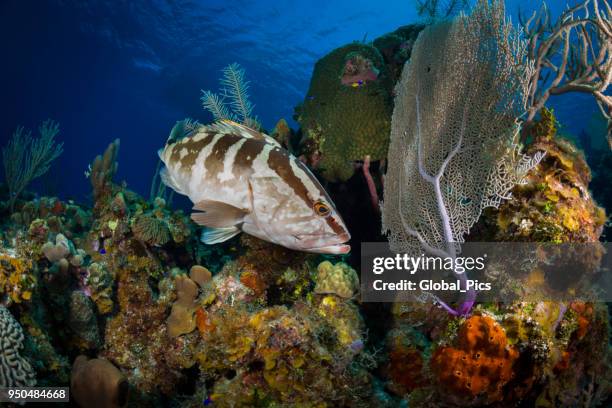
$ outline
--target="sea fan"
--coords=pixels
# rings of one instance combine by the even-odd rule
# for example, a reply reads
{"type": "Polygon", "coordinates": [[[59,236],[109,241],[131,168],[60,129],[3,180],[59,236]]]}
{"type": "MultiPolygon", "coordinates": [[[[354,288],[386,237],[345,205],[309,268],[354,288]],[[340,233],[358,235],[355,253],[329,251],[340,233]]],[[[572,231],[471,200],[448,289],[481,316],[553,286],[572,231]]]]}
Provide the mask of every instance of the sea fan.
{"type": "MultiPolygon", "coordinates": [[[[389,241],[392,251],[417,255],[423,253],[455,259],[465,238],[486,207],[497,207],[510,197],[510,191],[543,157],[542,152],[528,157],[520,153],[518,119],[525,110],[533,64],[527,57],[527,42],[520,37],[520,32],[506,18],[503,0],[479,0],[471,15],[431,25],[422,31],[414,45],[411,56],[395,89],[396,94],[392,119],[387,173],[384,179],[384,199],[382,215],[383,232],[389,232],[389,241]]],[[[468,313],[476,295],[468,290],[464,301],[457,310],[450,310],[447,305],[441,304],[455,314],[468,313]]],[[[468,276],[463,273],[456,273],[464,288],[468,276]]]]}
{"type": "Polygon", "coordinates": [[[51,120],[46,120],[39,128],[40,137],[33,138],[30,131],[26,131],[23,127],[18,127],[9,141],[2,149],[2,155],[5,173],[5,181],[10,193],[9,205],[12,212],[18,197],[29,184],[33,180],[45,174],[49,169],[52,162],[63,152],[63,143],[56,143],[55,138],[59,132],[59,125],[51,120]]]}
{"type": "Polygon", "coordinates": [[[209,91],[202,91],[202,95],[201,99],[204,108],[212,114],[215,120],[227,119],[236,121],[255,129],[259,129],[260,125],[256,117],[252,117],[252,113],[254,105],[250,102],[248,92],[249,86],[249,82],[245,80],[245,70],[237,63],[232,63],[223,69],[223,76],[220,82],[222,86],[221,93],[219,94],[209,91]],[[225,103],[227,98],[230,103],[225,103]]]}

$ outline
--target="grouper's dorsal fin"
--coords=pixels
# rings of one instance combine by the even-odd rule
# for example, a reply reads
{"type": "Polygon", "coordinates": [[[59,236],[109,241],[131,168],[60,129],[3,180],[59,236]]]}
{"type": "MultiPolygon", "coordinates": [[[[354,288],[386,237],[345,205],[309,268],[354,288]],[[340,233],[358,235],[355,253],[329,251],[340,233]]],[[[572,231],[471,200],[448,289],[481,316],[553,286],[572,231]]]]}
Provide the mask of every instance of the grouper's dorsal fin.
{"type": "Polygon", "coordinates": [[[208,127],[215,132],[227,134],[235,134],[250,139],[261,140],[280,148],[282,146],[272,137],[249,127],[231,120],[223,119],[212,124],[208,127]]]}

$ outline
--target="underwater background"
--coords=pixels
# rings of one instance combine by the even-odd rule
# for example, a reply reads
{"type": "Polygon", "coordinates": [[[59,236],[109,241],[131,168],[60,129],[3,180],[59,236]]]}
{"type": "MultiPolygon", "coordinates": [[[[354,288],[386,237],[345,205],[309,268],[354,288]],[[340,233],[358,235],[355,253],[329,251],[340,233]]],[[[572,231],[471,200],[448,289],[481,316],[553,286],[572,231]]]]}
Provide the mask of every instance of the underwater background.
{"type": "MultiPolygon", "coordinates": [[[[490,86],[478,78],[457,78],[470,69],[463,66],[451,76],[435,40],[464,18],[468,27],[505,27],[499,0],[288,1],[152,0],[122,1],[0,0],[0,90],[4,99],[0,123],[0,145],[4,152],[0,183],[0,407],[3,386],[70,387],[71,400],[54,406],[127,407],[582,407],[612,407],[612,356],[610,303],[599,302],[589,283],[592,273],[610,286],[608,257],[612,204],[612,130],[590,92],[573,92],[551,96],[523,130],[511,135],[517,110],[510,100],[526,97],[510,74],[530,72],[519,64],[497,61],[510,80],[490,86]],[[431,221],[431,197],[415,179],[402,179],[412,150],[403,150],[402,128],[425,123],[432,136],[423,138],[429,167],[452,156],[435,125],[446,120],[451,135],[460,104],[483,136],[471,139],[475,165],[450,164],[456,182],[444,194],[465,187],[465,196],[454,208],[476,204],[480,188],[496,190],[492,202],[455,223],[457,241],[570,243],[554,255],[576,272],[569,279],[541,259],[514,275],[505,270],[495,277],[514,301],[446,303],[435,296],[414,302],[362,302],[360,280],[361,242],[388,242],[397,253],[412,251],[406,218],[418,230],[431,221]],[[200,197],[192,182],[202,176],[195,170],[185,176],[184,165],[219,171],[239,155],[232,145],[240,143],[278,155],[262,165],[245,153],[241,158],[256,172],[276,171],[275,184],[247,190],[263,199],[279,193],[296,213],[305,200],[309,219],[327,233],[307,244],[301,233],[310,226],[292,213],[273,218],[259,207],[251,210],[270,230],[248,229],[251,219],[227,203],[245,191],[217,189],[212,197],[200,197]],[[23,129],[47,141],[47,165],[16,195],[6,181],[33,158],[13,143],[23,129]],[[453,7],[447,18],[435,18],[419,11],[419,4],[453,7]],[[430,82],[429,72],[452,77],[458,93],[430,82]],[[562,290],[586,290],[587,297],[561,302],[562,290]],[[244,112],[230,104],[242,97],[248,102],[244,112]],[[419,109],[419,105],[438,101],[441,109],[419,109]],[[10,157],[20,157],[16,166],[7,166],[10,157]],[[567,278],[570,289],[554,286],[567,278]],[[480,96],[470,100],[471,83],[480,96]],[[213,111],[231,107],[231,116],[213,111]],[[516,85],[506,100],[499,95],[516,85]],[[414,57],[414,72],[405,68],[414,57]],[[214,104],[220,94],[227,104],[214,104]],[[419,101],[423,89],[433,91],[419,101]]],[[[567,2],[506,0],[505,12],[514,24],[538,9],[555,21],[567,8],[567,2]]],[[[481,48],[465,42],[465,52],[503,54],[504,47],[481,48]]],[[[606,61],[612,61],[612,28],[604,41],[606,61]]],[[[569,5],[597,3],[603,10],[607,0],[571,0],[569,5]]],[[[489,40],[513,35],[494,28],[489,40]]],[[[477,71],[486,78],[489,59],[477,71]]],[[[462,52],[448,53],[460,65],[462,52]]],[[[611,8],[602,17],[610,25],[611,8]]],[[[432,227],[433,242],[441,235],[432,227]]]]}
{"type": "MultiPolygon", "coordinates": [[[[208,124],[213,117],[200,106],[201,90],[217,90],[222,68],[236,61],[246,70],[252,101],[265,129],[271,129],[283,117],[295,128],[294,107],[304,99],[315,62],[333,49],[354,41],[370,41],[401,26],[421,20],[411,1],[388,1],[381,3],[366,1],[301,2],[237,1],[168,1],[46,1],[38,2],[5,0],[0,3],[0,48],[6,59],[0,66],[0,75],[5,102],[2,115],[8,119],[0,122],[0,138],[7,140],[17,124],[33,128],[48,117],[58,121],[63,128],[58,140],[65,142],[63,160],[58,161],[49,172],[44,188],[65,198],[82,199],[89,191],[89,184],[83,174],[91,160],[112,140],[121,137],[118,178],[127,181],[131,189],[143,194],[148,192],[157,160],[157,150],[162,147],[174,123],[187,116],[208,124]]],[[[568,133],[578,136],[587,128],[597,108],[590,96],[571,94],[549,100],[568,133]]],[[[519,9],[533,11],[534,2],[513,0],[506,3],[509,16],[517,23],[519,9]]],[[[560,1],[550,1],[552,16],[558,15],[566,4],[560,1]]]]}

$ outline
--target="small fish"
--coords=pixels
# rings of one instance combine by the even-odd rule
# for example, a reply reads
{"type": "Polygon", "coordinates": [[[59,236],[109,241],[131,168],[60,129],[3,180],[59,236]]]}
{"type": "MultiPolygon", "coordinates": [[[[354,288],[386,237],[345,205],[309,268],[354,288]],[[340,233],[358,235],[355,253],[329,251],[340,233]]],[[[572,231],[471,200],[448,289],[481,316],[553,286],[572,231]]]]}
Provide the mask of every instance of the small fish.
{"type": "Polygon", "coordinates": [[[202,235],[202,241],[208,244],[223,242],[242,232],[288,248],[308,252],[338,254],[348,253],[351,247],[345,243],[350,239],[350,234],[330,198],[318,181],[303,163],[284,149],[271,137],[235,122],[224,120],[208,126],[201,125],[186,127],[178,121],[165,147],[158,152],[165,167],[159,172],[164,183],[178,193],[188,196],[197,212],[192,213],[191,218],[197,223],[206,227],[202,235]],[[177,129],[185,129],[178,137],[177,129]]]}

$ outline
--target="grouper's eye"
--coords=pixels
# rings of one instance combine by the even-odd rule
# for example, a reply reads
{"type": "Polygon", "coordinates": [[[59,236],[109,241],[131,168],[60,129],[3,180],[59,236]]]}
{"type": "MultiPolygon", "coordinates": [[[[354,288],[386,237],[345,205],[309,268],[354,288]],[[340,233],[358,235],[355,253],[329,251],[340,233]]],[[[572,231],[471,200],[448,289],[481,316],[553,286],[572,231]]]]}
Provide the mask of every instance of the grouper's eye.
{"type": "Polygon", "coordinates": [[[330,214],[330,207],[322,201],[318,201],[314,203],[313,208],[316,214],[320,216],[324,217],[330,214]]]}

